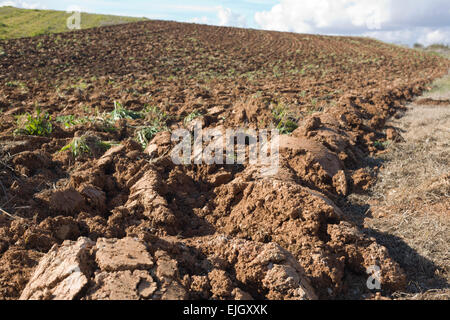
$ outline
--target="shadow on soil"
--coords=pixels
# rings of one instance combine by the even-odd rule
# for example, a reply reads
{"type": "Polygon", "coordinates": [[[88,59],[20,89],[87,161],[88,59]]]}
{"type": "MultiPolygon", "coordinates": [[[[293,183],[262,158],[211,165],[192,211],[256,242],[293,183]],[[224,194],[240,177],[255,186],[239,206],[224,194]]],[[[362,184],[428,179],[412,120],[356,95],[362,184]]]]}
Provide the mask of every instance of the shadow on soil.
{"type": "MultiPolygon", "coordinates": [[[[370,228],[366,228],[364,222],[365,218],[373,218],[371,215],[371,205],[368,203],[371,197],[370,193],[363,195],[355,195],[345,198],[341,198],[336,202],[348,219],[355,223],[360,230],[369,237],[375,238],[377,243],[386,247],[390,255],[401,267],[405,272],[407,279],[407,286],[404,291],[395,295],[408,296],[421,293],[429,290],[450,289],[450,285],[445,278],[438,275],[442,269],[430,260],[421,255],[398,236],[370,228]]],[[[365,167],[376,178],[376,172],[374,168],[383,166],[388,160],[378,157],[368,157],[364,159],[361,167],[365,167]]],[[[350,298],[355,299],[361,298],[361,288],[355,288],[355,296],[350,298]]],[[[407,131],[400,128],[390,126],[402,134],[407,131]]],[[[397,113],[397,118],[404,117],[405,111],[397,113]]],[[[361,284],[362,278],[355,282],[361,284]]],[[[363,291],[368,290],[364,287],[363,291]]]]}
{"type": "Polygon", "coordinates": [[[401,267],[404,270],[407,277],[407,286],[404,291],[399,294],[404,295],[411,295],[421,293],[430,290],[449,289],[450,285],[445,278],[439,275],[442,268],[438,266],[428,259],[419,254],[416,250],[412,248],[399,237],[388,233],[364,227],[364,218],[371,218],[371,205],[346,198],[348,199],[341,199],[339,206],[343,211],[348,219],[354,222],[361,231],[369,237],[375,238],[377,243],[386,247],[390,255],[401,267]]]}

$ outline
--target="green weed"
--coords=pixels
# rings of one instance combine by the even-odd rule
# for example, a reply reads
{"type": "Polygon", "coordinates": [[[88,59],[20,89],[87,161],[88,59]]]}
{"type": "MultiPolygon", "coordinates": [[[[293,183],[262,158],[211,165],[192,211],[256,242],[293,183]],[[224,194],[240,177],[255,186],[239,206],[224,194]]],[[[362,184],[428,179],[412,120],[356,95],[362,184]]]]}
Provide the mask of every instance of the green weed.
{"type": "Polygon", "coordinates": [[[374,144],[375,147],[380,150],[384,150],[388,148],[390,144],[390,142],[388,141],[383,142],[381,141],[375,141],[374,144]]]}
{"type": "Polygon", "coordinates": [[[272,110],[272,114],[274,118],[276,129],[278,129],[281,134],[289,134],[298,128],[298,118],[294,117],[292,113],[289,110],[288,106],[282,103],[278,103],[272,110]]]}
{"type": "Polygon", "coordinates": [[[187,124],[188,124],[194,120],[198,118],[203,116],[203,114],[199,111],[196,110],[187,115],[184,119],[184,123],[187,124]]]}
{"type": "Polygon", "coordinates": [[[59,151],[62,152],[70,150],[75,159],[85,154],[92,155],[92,148],[98,149],[104,151],[108,150],[113,144],[113,143],[101,141],[98,138],[89,136],[84,136],[80,137],[76,137],[72,139],[73,140],[59,151]]]}
{"type": "Polygon", "coordinates": [[[143,127],[136,131],[136,140],[142,147],[144,149],[146,148],[148,144],[158,132],[164,131],[168,129],[167,128],[154,125],[150,125],[152,126],[143,127]]]}
{"type": "Polygon", "coordinates": [[[64,125],[65,128],[69,128],[74,125],[86,123],[89,120],[85,118],[77,118],[76,116],[72,115],[65,115],[63,116],[59,116],[55,118],[55,121],[64,125]]]}
{"type": "Polygon", "coordinates": [[[23,89],[26,88],[25,84],[19,81],[8,81],[10,82],[6,82],[6,86],[9,87],[19,87],[23,89]]]}
{"type": "Polygon", "coordinates": [[[133,120],[142,118],[142,114],[141,113],[126,109],[118,102],[114,101],[114,109],[111,113],[110,116],[113,121],[116,121],[122,119],[129,119],[133,120]]]}
{"type": "Polygon", "coordinates": [[[39,107],[36,110],[36,115],[34,115],[27,113],[18,117],[17,122],[18,127],[15,131],[15,134],[24,135],[46,136],[51,134],[53,130],[53,127],[51,123],[52,117],[47,113],[42,113],[39,107]]]}
{"type": "Polygon", "coordinates": [[[85,137],[78,137],[80,138],[75,138],[67,145],[63,147],[59,152],[63,152],[67,150],[70,150],[73,156],[76,158],[83,154],[91,154],[91,150],[89,146],[87,145],[85,137]]]}
{"type": "Polygon", "coordinates": [[[142,115],[143,115],[147,124],[146,126],[138,127],[135,134],[135,139],[142,147],[144,150],[148,144],[158,132],[168,131],[167,122],[170,118],[170,116],[159,108],[154,106],[148,106],[142,111],[142,115]]]}

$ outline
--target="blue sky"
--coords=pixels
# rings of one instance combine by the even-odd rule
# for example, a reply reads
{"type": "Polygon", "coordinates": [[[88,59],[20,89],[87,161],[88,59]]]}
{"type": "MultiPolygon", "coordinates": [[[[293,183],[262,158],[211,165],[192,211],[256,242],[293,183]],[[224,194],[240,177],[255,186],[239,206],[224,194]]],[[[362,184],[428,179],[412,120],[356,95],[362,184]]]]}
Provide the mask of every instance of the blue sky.
{"type": "Polygon", "coordinates": [[[275,0],[224,0],[220,1],[216,0],[193,0],[189,1],[169,0],[162,1],[146,0],[130,0],[126,1],[112,0],[73,0],[69,1],[59,0],[48,0],[4,1],[0,0],[0,4],[6,4],[10,3],[17,7],[36,8],[43,8],[61,10],[66,10],[72,6],[77,6],[88,12],[95,13],[102,13],[140,17],[144,16],[149,18],[187,22],[204,20],[210,24],[219,24],[220,20],[218,16],[218,7],[228,8],[234,13],[244,16],[247,22],[247,26],[255,28],[257,27],[254,20],[254,13],[258,11],[270,10],[279,1],[275,0]]]}
{"type": "Polygon", "coordinates": [[[76,6],[86,12],[133,16],[175,21],[203,23],[207,24],[317,34],[367,36],[394,43],[411,45],[417,42],[427,45],[435,43],[450,44],[450,0],[238,0],[167,0],[163,1],[147,0],[130,0],[126,1],[108,0],[0,0],[0,6],[5,5],[27,8],[41,8],[63,10],[76,6]]]}

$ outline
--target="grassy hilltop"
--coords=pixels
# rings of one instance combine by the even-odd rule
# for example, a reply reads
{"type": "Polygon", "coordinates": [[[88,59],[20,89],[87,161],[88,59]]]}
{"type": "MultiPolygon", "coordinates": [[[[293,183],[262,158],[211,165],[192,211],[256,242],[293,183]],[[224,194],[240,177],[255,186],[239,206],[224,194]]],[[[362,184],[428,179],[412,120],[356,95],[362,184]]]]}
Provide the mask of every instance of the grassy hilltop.
{"type": "MultiPolygon", "coordinates": [[[[66,19],[72,15],[64,11],[28,9],[21,9],[9,6],[0,7],[0,39],[7,39],[36,36],[44,34],[64,32],[69,30],[66,25],[66,19]]],[[[145,20],[147,18],[125,17],[121,16],[81,13],[81,28],[85,29],[107,25],[117,24],[145,20]]]]}

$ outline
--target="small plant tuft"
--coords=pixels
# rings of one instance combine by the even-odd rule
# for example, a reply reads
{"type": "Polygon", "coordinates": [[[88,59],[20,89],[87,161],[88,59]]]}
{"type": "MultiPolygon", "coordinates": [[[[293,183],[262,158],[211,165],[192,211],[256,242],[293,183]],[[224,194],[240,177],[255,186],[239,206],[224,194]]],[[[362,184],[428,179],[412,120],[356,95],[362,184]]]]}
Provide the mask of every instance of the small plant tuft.
{"type": "Polygon", "coordinates": [[[378,150],[384,150],[388,148],[390,144],[390,142],[388,141],[376,141],[375,140],[374,145],[378,150]]]}
{"type": "Polygon", "coordinates": [[[276,129],[278,129],[281,134],[289,134],[298,128],[298,119],[292,115],[287,106],[282,103],[278,103],[272,110],[272,114],[274,118],[276,129]]]}
{"type": "Polygon", "coordinates": [[[65,151],[70,150],[72,154],[75,158],[77,158],[83,154],[91,154],[91,150],[89,146],[87,145],[86,141],[86,137],[82,136],[84,137],[77,137],[72,140],[69,144],[63,147],[60,151],[60,152],[64,152],[65,151]]]}
{"type": "Polygon", "coordinates": [[[85,136],[77,137],[73,138],[72,141],[61,149],[60,152],[64,152],[65,151],[70,150],[74,158],[78,158],[83,155],[88,154],[86,155],[91,155],[96,153],[99,151],[103,152],[109,149],[114,143],[107,142],[101,141],[95,136],[83,135],[85,136]]]}
{"type": "Polygon", "coordinates": [[[65,116],[60,116],[56,117],[55,121],[58,123],[61,123],[65,128],[69,128],[73,126],[78,124],[82,124],[88,122],[88,119],[84,118],[77,118],[76,116],[72,115],[63,115],[65,116]]]}
{"type": "Polygon", "coordinates": [[[203,116],[203,115],[200,111],[196,110],[188,114],[184,119],[184,123],[187,124],[191,123],[194,120],[203,116]]]}
{"type": "Polygon", "coordinates": [[[53,127],[51,123],[52,117],[47,113],[42,113],[39,107],[36,110],[36,115],[31,115],[33,114],[28,113],[18,116],[17,123],[18,127],[15,131],[15,134],[20,135],[46,136],[51,134],[53,130],[53,127]]]}
{"type": "Polygon", "coordinates": [[[168,131],[167,122],[170,118],[170,116],[155,106],[151,107],[150,106],[143,109],[143,114],[145,114],[145,120],[148,124],[145,126],[138,127],[135,135],[135,139],[142,147],[144,150],[148,144],[158,132],[168,131]]]}
{"type": "Polygon", "coordinates": [[[148,144],[158,132],[164,131],[164,129],[160,127],[156,126],[152,125],[154,126],[143,127],[137,130],[136,135],[136,140],[142,147],[144,149],[146,148],[148,144]]]}
{"type": "Polygon", "coordinates": [[[114,101],[114,109],[111,113],[110,115],[112,120],[115,121],[122,119],[129,119],[133,120],[142,118],[142,114],[139,112],[132,111],[125,108],[118,102],[114,101]]]}

